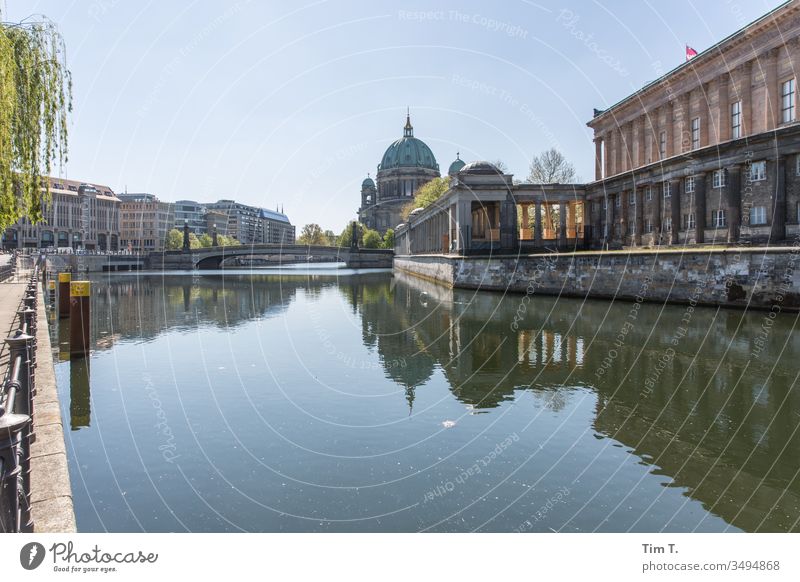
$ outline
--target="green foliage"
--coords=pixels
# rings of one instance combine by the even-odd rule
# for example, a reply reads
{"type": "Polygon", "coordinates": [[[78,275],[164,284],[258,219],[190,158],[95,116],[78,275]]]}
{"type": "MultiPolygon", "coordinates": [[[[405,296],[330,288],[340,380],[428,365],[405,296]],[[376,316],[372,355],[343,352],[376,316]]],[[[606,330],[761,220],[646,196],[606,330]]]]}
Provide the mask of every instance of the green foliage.
{"type": "Polygon", "coordinates": [[[403,220],[407,220],[410,213],[417,208],[424,208],[435,202],[449,189],[450,183],[450,176],[444,176],[432,180],[419,187],[415,193],[413,200],[403,208],[402,213],[403,220]]]}
{"type": "Polygon", "coordinates": [[[168,233],[166,237],[165,244],[165,250],[178,250],[182,249],[183,245],[183,235],[181,231],[173,227],[168,233]]]}
{"type": "Polygon", "coordinates": [[[364,248],[375,249],[380,248],[382,244],[382,239],[380,235],[376,230],[366,229],[363,235],[362,240],[362,245],[364,248]]]}
{"type": "Polygon", "coordinates": [[[223,235],[218,235],[217,239],[217,246],[240,246],[241,242],[237,239],[231,236],[231,237],[223,235]]]}
{"type": "MultiPolygon", "coordinates": [[[[352,235],[352,222],[349,222],[346,226],[342,232],[337,238],[337,242],[339,247],[348,247],[351,245],[352,235]]],[[[363,239],[364,232],[366,231],[366,227],[362,223],[358,223],[357,231],[359,240],[363,239]]]]}
{"type": "Polygon", "coordinates": [[[333,238],[336,238],[331,231],[323,231],[319,225],[315,223],[305,225],[302,229],[301,233],[297,240],[298,244],[311,245],[334,246],[333,238]]]}
{"type": "Polygon", "coordinates": [[[189,233],[189,241],[190,249],[196,249],[201,248],[201,245],[199,240],[196,234],[194,233],[189,233]]]}
{"type": "Polygon", "coordinates": [[[199,243],[202,248],[211,247],[213,243],[212,236],[207,233],[203,233],[198,239],[199,243]]]}
{"type": "Polygon", "coordinates": [[[394,229],[388,228],[384,235],[382,244],[382,248],[387,249],[394,249],[394,229]]]}
{"type": "Polygon", "coordinates": [[[66,65],[63,39],[52,21],[43,18],[41,21],[24,21],[20,23],[0,23],[0,231],[25,216],[34,224],[42,220],[43,208],[50,200],[48,176],[55,161],[62,165],[67,161],[67,116],[72,107],[71,77],[66,65]]]}

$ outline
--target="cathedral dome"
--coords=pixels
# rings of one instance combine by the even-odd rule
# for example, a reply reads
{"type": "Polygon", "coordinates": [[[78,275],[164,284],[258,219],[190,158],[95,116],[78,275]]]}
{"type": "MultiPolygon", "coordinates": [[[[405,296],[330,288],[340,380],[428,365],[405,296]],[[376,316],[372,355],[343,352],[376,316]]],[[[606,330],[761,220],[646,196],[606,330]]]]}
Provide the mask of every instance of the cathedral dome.
{"type": "Polygon", "coordinates": [[[372,178],[368,176],[362,183],[362,190],[365,189],[375,189],[376,187],[375,183],[372,179],[372,178]]]}
{"type": "Polygon", "coordinates": [[[454,176],[466,165],[464,161],[460,159],[460,153],[457,153],[457,158],[453,161],[449,167],[448,171],[448,175],[454,176]]]}
{"type": "Polygon", "coordinates": [[[421,168],[438,171],[439,167],[433,154],[429,147],[422,141],[413,136],[413,128],[410,122],[410,117],[407,118],[403,137],[391,144],[384,154],[378,170],[384,171],[396,168],[421,168]]]}
{"type": "Polygon", "coordinates": [[[474,161],[467,164],[459,171],[459,174],[466,175],[498,175],[502,176],[503,172],[497,168],[494,164],[486,161],[474,161]]]}

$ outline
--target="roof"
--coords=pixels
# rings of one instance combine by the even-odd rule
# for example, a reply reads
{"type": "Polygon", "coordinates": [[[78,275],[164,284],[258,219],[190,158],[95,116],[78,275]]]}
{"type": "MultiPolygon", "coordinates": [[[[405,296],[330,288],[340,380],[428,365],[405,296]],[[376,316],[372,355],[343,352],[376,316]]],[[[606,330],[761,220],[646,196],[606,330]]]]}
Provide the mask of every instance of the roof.
{"type": "Polygon", "coordinates": [[[586,124],[590,126],[598,119],[635,98],[662,84],[665,79],[682,72],[696,67],[704,61],[717,54],[728,44],[745,35],[747,30],[760,24],[772,18],[779,12],[796,3],[796,0],[787,0],[772,10],[716,43],[710,47],[700,52],[689,60],[682,63],[656,79],[647,83],[638,90],[615,103],[604,110],[595,109],[593,119],[586,124]]]}
{"type": "Polygon", "coordinates": [[[288,218],[285,214],[270,210],[262,208],[260,217],[266,219],[270,219],[291,224],[288,218]]]}
{"type": "Polygon", "coordinates": [[[77,196],[81,186],[89,186],[97,191],[97,195],[102,199],[106,199],[112,201],[119,201],[119,199],[110,187],[104,185],[84,182],[55,177],[48,177],[51,193],[73,195],[77,196]]]}

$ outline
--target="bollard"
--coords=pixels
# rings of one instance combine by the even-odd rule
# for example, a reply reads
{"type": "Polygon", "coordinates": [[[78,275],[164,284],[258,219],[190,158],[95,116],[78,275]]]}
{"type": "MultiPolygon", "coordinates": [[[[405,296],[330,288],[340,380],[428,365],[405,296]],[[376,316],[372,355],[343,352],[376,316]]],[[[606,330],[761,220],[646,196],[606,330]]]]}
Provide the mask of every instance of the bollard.
{"type": "Polygon", "coordinates": [[[71,273],[59,273],[58,278],[59,283],[58,288],[58,310],[59,318],[66,318],[70,316],[70,291],[71,273]]]}
{"type": "Polygon", "coordinates": [[[90,339],[90,281],[74,281],[70,283],[70,353],[71,357],[83,357],[89,353],[90,339]]]}
{"type": "Polygon", "coordinates": [[[48,281],[49,303],[50,308],[53,309],[55,305],[56,283],[55,280],[48,281]]]}

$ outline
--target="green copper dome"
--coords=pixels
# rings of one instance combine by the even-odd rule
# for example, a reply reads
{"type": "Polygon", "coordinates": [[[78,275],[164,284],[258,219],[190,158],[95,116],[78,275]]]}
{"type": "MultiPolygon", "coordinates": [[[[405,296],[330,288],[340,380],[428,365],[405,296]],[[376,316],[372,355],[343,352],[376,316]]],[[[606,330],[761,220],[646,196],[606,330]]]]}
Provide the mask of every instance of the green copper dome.
{"type": "Polygon", "coordinates": [[[466,165],[464,161],[460,159],[460,153],[457,153],[457,158],[453,161],[449,167],[448,171],[448,175],[454,176],[466,165]]]}
{"type": "Polygon", "coordinates": [[[396,168],[424,168],[438,171],[439,167],[431,150],[423,141],[413,137],[413,128],[410,122],[410,117],[407,118],[403,136],[388,147],[382,159],[379,170],[388,170],[396,168]]]}
{"type": "Polygon", "coordinates": [[[368,189],[366,188],[374,189],[376,188],[375,183],[372,179],[372,178],[368,176],[368,177],[363,180],[362,185],[362,189],[368,189]]]}

